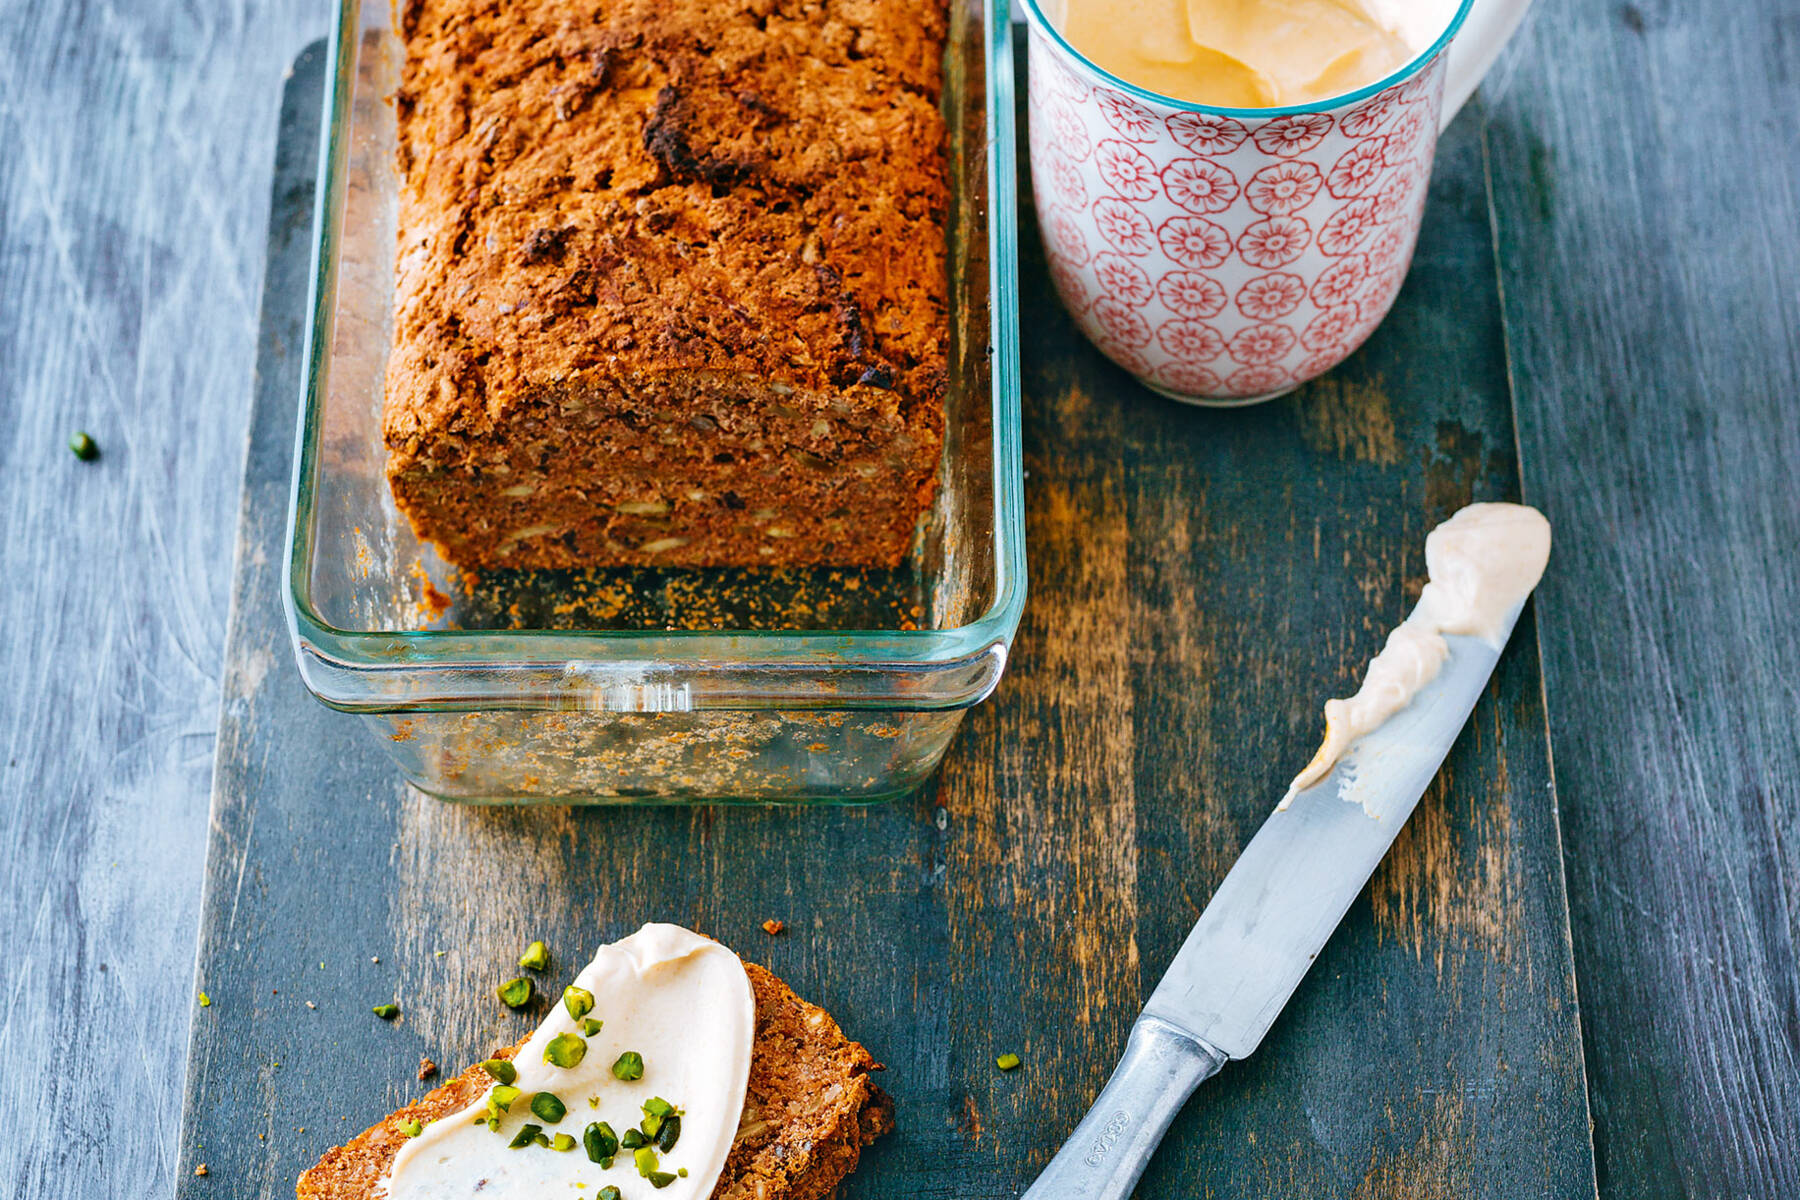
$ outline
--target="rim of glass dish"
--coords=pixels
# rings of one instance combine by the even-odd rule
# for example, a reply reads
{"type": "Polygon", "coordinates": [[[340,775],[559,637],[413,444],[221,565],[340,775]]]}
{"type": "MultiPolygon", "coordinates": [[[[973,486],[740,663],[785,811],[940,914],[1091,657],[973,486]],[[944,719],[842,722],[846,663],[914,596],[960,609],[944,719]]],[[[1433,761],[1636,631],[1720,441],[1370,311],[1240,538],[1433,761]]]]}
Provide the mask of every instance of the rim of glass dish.
{"type": "Polygon", "coordinates": [[[942,630],[353,630],[333,626],[310,604],[309,568],[314,536],[313,491],[322,414],[318,389],[325,376],[335,317],[335,264],[347,166],[347,140],[335,135],[348,119],[355,86],[346,57],[359,35],[359,0],[338,0],[325,69],[331,85],[326,94],[313,219],[313,256],[293,475],[289,495],[283,599],[295,645],[344,668],[382,670],[562,666],[574,651],[610,650],[609,658],[634,659],[664,642],[683,645],[682,665],[747,669],[817,665],[839,668],[929,668],[953,666],[1010,643],[1022,616],[1026,592],[1016,257],[1016,227],[990,215],[1017,212],[1013,64],[1008,0],[981,0],[987,24],[984,49],[990,328],[999,347],[1016,348],[990,358],[995,592],[987,610],[970,622],[942,630]]]}
{"type": "Polygon", "coordinates": [[[1181,111],[1256,120],[1328,111],[1359,102],[1407,80],[1436,58],[1457,34],[1473,6],[1475,0],[1462,0],[1454,16],[1441,34],[1430,46],[1384,78],[1355,90],[1310,103],[1271,108],[1244,108],[1210,105],[1171,97],[1129,82],[1103,68],[1071,45],[1042,10],[1038,0],[1019,0],[1034,29],[1040,30],[1081,66],[1107,84],[1136,98],[1181,111]]]}

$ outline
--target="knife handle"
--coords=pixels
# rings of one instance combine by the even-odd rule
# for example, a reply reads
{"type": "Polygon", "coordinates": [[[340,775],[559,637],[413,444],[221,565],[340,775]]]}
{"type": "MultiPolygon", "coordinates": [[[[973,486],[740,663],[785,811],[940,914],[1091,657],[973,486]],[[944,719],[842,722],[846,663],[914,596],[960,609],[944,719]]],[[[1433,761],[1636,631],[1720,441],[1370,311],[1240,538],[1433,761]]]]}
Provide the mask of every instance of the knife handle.
{"type": "Polygon", "coordinates": [[[1127,1200],[1173,1118],[1199,1084],[1218,1072],[1228,1056],[1161,1019],[1141,1015],[1130,1032],[1125,1052],[1092,1107],[1022,1200],[1127,1200]]]}

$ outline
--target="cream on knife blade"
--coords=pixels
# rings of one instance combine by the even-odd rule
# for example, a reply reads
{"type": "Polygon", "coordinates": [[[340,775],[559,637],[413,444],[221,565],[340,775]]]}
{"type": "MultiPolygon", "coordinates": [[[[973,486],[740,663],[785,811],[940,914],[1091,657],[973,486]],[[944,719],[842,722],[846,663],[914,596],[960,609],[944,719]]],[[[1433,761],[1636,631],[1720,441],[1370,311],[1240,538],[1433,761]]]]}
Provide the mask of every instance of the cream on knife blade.
{"type": "Polygon", "coordinates": [[[1389,637],[1382,651],[1370,662],[1360,689],[1348,699],[1331,699],[1325,704],[1326,734],[1318,752],[1291,784],[1279,807],[1286,809],[1296,794],[1321,782],[1356,741],[1378,728],[1403,708],[1438,675],[1449,653],[1445,635],[1478,637],[1498,650],[1507,630],[1507,617],[1534,590],[1547,564],[1551,542],[1550,524],[1542,514],[1528,506],[1500,503],[1479,503],[1466,506],[1426,536],[1425,551],[1429,578],[1412,613],[1389,637]]]}
{"type": "Polygon", "coordinates": [[[1302,104],[1341,95],[1390,75],[1430,46],[1454,18],[1458,0],[1047,0],[1046,12],[1074,48],[1107,71],[1131,83],[1180,100],[1227,107],[1258,108],[1302,104]]]}
{"type": "Polygon", "coordinates": [[[677,926],[652,923],[599,951],[511,1062],[493,1066],[501,1075],[476,1103],[425,1126],[394,1158],[385,1193],[392,1200],[539,1200],[544,1197],[596,1198],[607,1186],[661,1200],[701,1200],[711,1194],[734,1141],[745,1096],[754,1035],[754,998],[743,964],[728,948],[677,926]],[[645,1146],[622,1145],[629,1130],[659,1134],[645,1146]]]}

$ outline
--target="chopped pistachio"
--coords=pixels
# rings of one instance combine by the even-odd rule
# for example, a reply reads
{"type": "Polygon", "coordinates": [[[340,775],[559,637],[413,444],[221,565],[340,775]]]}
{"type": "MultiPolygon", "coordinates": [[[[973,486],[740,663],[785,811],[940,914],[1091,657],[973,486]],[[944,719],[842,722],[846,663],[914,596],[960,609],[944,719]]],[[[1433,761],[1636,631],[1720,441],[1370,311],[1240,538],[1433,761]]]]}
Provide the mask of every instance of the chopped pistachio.
{"type": "Polygon", "coordinates": [[[675,1113],[661,1119],[661,1126],[655,1137],[656,1146],[665,1153],[672,1152],[680,1136],[681,1128],[681,1117],[675,1113]]]}
{"type": "Polygon", "coordinates": [[[400,1011],[397,1004],[387,1003],[373,1006],[372,1011],[375,1015],[384,1020],[392,1020],[398,1016],[400,1011]]]}
{"type": "Polygon", "coordinates": [[[611,1068],[614,1076],[622,1081],[633,1081],[641,1079],[644,1073],[644,1060],[637,1051],[626,1051],[619,1056],[611,1068]]]}
{"type": "Polygon", "coordinates": [[[665,1118],[655,1114],[646,1114],[640,1122],[639,1129],[646,1139],[653,1141],[659,1132],[665,1118]]]}
{"type": "Polygon", "coordinates": [[[665,1099],[657,1096],[653,1096],[644,1102],[641,1107],[646,1114],[662,1117],[668,1116],[676,1111],[674,1106],[665,1099]]]}
{"type": "Polygon", "coordinates": [[[644,1146],[634,1150],[634,1163],[640,1176],[647,1178],[659,1169],[659,1162],[655,1148],[648,1146],[644,1146]]]}
{"type": "Polygon", "coordinates": [[[650,1172],[647,1178],[653,1187],[659,1190],[666,1187],[674,1182],[679,1177],[675,1174],[658,1170],[650,1172]]]}
{"type": "Polygon", "coordinates": [[[639,1128],[630,1128],[625,1131],[621,1138],[621,1144],[625,1149],[635,1150],[648,1144],[648,1140],[639,1128]]]}
{"type": "Polygon", "coordinates": [[[517,962],[520,968],[538,971],[545,971],[549,965],[549,953],[546,943],[540,940],[531,943],[517,962]]]}
{"type": "Polygon", "coordinates": [[[565,1032],[554,1036],[546,1046],[544,1052],[544,1060],[553,1065],[564,1068],[573,1068],[583,1060],[587,1049],[587,1042],[579,1035],[565,1032]]]}
{"type": "Polygon", "coordinates": [[[515,1136],[509,1143],[509,1148],[518,1149],[532,1144],[542,1132],[541,1127],[535,1124],[528,1123],[523,1125],[515,1136]]]}
{"type": "Polygon", "coordinates": [[[497,993],[502,1002],[511,1008],[518,1009],[529,1003],[533,994],[533,984],[529,978],[519,977],[505,982],[497,987],[497,993]]]}
{"type": "Polygon", "coordinates": [[[409,1120],[401,1123],[400,1129],[408,1138],[415,1138],[421,1135],[423,1131],[423,1124],[416,1120],[409,1120]]]}
{"type": "Polygon", "coordinates": [[[592,1011],[595,1001],[593,994],[589,991],[574,985],[569,985],[563,991],[563,1003],[571,1018],[578,1020],[592,1011]]]}
{"type": "Polygon", "coordinates": [[[512,1105],[521,1095],[520,1089],[509,1085],[501,1084],[491,1089],[485,1100],[485,1120],[491,1130],[497,1131],[501,1116],[509,1111],[512,1105]]]}
{"type": "Polygon", "coordinates": [[[619,1149],[619,1139],[608,1122],[596,1122],[588,1124],[583,1134],[583,1143],[586,1154],[590,1161],[597,1163],[609,1162],[619,1149]]]}
{"type": "Polygon", "coordinates": [[[578,1143],[572,1135],[565,1133],[557,1133],[552,1140],[550,1149],[560,1152],[572,1151],[578,1143]]]}
{"type": "Polygon", "coordinates": [[[535,1093],[530,1102],[531,1111],[546,1122],[553,1123],[560,1121],[566,1113],[566,1106],[554,1093],[546,1092],[535,1093]]]}
{"type": "Polygon", "coordinates": [[[613,1185],[609,1185],[599,1190],[596,1194],[595,1200],[623,1200],[622,1194],[619,1188],[613,1185]]]}
{"type": "Polygon", "coordinates": [[[684,1167],[678,1169],[677,1173],[678,1177],[683,1178],[688,1177],[688,1169],[684,1167]]]}
{"type": "Polygon", "coordinates": [[[68,445],[71,451],[77,458],[83,461],[90,461],[99,456],[99,449],[93,438],[84,431],[78,431],[70,437],[68,445]]]}
{"type": "Polygon", "coordinates": [[[210,996],[204,991],[198,992],[198,1002],[201,1007],[210,1007],[212,1003],[210,996]]]}
{"type": "Polygon", "coordinates": [[[597,1109],[599,1106],[599,1096],[589,1096],[588,1101],[590,1109],[597,1109]]]}
{"type": "Polygon", "coordinates": [[[517,1077],[517,1069],[511,1061],[501,1058],[495,1058],[483,1061],[480,1065],[484,1071],[501,1084],[511,1084],[515,1082],[517,1077]]]}
{"type": "Polygon", "coordinates": [[[1016,1053],[1006,1053],[996,1058],[996,1066],[1003,1071],[1010,1071],[1019,1067],[1022,1061],[1016,1053]]]}
{"type": "Polygon", "coordinates": [[[583,1035],[587,1037],[592,1037],[598,1034],[603,1027],[603,1021],[590,1017],[583,1017],[578,1023],[583,1035]]]}

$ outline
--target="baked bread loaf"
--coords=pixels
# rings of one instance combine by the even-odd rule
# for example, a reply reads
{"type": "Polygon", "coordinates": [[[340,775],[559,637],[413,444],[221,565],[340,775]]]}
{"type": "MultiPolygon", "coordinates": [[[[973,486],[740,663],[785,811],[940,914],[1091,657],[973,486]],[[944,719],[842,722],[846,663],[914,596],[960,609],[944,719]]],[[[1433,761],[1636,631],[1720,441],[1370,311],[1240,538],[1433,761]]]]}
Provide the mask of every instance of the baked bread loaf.
{"type": "Polygon", "coordinates": [[[948,334],[945,131],[938,107],[946,21],[940,0],[413,0],[400,13],[406,63],[396,98],[401,186],[394,326],[383,416],[390,486],[417,533],[462,566],[899,564],[932,497],[942,441],[948,334]]]}
{"type": "MultiPolygon", "coordinates": [[[[755,1002],[755,1035],[742,1118],[712,1200],[816,1200],[827,1195],[857,1166],[862,1148],[893,1128],[892,1102],[868,1077],[877,1065],[864,1047],[848,1039],[828,1013],[798,998],[785,984],[763,968],[745,962],[755,1002]]],[[[399,1126],[406,1121],[426,1122],[460,1110],[478,1100],[494,1081],[477,1065],[361,1133],[346,1145],[333,1149],[298,1178],[297,1200],[368,1200],[379,1195],[392,1160],[408,1137],[399,1126]]],[[[511,1058],[523,1041],[495,1056],[511,1058]]]]}

